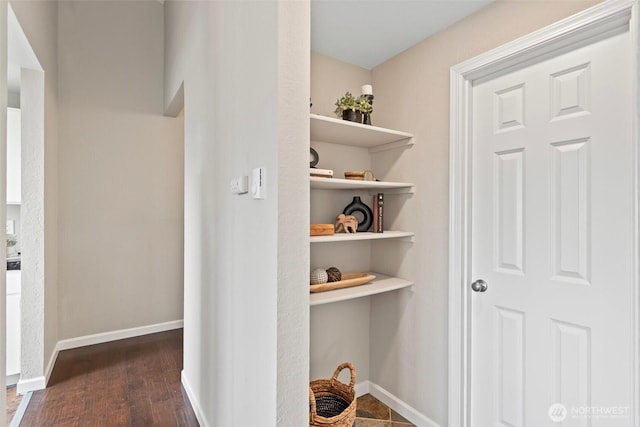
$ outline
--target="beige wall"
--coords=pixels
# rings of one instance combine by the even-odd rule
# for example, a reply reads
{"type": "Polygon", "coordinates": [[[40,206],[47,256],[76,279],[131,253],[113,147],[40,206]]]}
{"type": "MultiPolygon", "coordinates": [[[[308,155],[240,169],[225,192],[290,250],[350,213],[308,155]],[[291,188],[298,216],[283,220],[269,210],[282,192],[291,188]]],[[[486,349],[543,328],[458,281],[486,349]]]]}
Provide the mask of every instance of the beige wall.
{"type": "Polygon", "coordinates": [[[163,5],[153,1],[130,2],[126,1],[63,1],[58,3],[59,175],[59,336],[64,339],[182,319],[183,275],[183,142],[181,119],[163,117],[163,5]]]}
{"type": "MultiPolygon", "coordinates": [[[[371,329],[376,331],[377,337],[371,344],[371,380],[389,391],[441,426],[447,426],[447,359],[448,253],[449,67],[587,8],[597,2],[585,1],[497,1],[484,9],[413,47],[372,70],[375,99],[373,119],[376,124],[415,133],[416,145],[403,155],[391,153],[377,155],[372,162],[375,171],[395,180],[416,182],[416,195],[390,212],[396,228],[414,230],[416,234],[414,247],[408,253],[397,272],[416,281],[415,295],[393,294],[373,298],[371,307],[372,317],[371,329]]],[[[396,262],[383,249],[373,254],[373,263],[391,269],[396,262]]]]}
{"type": "Polygon", "coordinates": [[[312,103],[311,112],[320,115],[332,117],[336,117],[334,113],[336,100],[343,95],[346,91],[350,91],[355,97],[361,95],[361,86],[365,84],[370,84],[372,77],[371,71],[367,69],[315,52],[311,52],[311,91],[312,103]]]}

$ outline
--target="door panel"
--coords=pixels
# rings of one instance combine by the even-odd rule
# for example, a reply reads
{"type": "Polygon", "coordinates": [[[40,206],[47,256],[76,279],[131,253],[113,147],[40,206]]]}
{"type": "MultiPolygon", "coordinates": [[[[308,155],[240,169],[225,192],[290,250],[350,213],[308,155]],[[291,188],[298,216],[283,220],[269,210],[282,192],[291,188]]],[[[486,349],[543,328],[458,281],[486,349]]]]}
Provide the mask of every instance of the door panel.
{"type": "Polygon", "coordinates": [[[523,211],[524,190],[523,185],[524,151],[519,149],[496,153],[494,168],[496,176],[494,180],[495,184],[494,192],[496,201],[494,223],[496,248],[495,259],[495,269],[507,273],[523,275],[524,231],[523,226],[524,222],[523,211]]]}
{"type": "Polygon", "coordinates": [[[576,140],[552,143],[551,158],[551,183],[550,190],[551,216],[550,220],[551,232],[550,249],[552,272],[551,280],[585,284],[589,285],[589,255],[590,251],[589,226],[589,167],[589,138],[581,138],[576,140]]]}
{"type": "Polygon", "coordinates": [[[498,338],[497,354],[498,394],[498,412],[502,425],[522,425],[524,418],[524,390],[525,368],[524,339],[525,332],[524,327],[524,313],[504,308],[496,307],[497,334],[498,338]]]}
{"type": "Polygon", "coordinates": [[[471,292],[472,405],[471,412],[472,426],[630,426],[633,390],[632,290],[633,282],[633,202],[632,89],[629,36],[626,32],[476,85],[473,90],[472,253],[472,278],[488,282],[487,292],[471,292]],[[549,415],[549,407],[558,402],[568,409],[564,421],[556,424],[549,415]],[[589,408],[618,408],[619,416],[588,416],[589,408]]]}

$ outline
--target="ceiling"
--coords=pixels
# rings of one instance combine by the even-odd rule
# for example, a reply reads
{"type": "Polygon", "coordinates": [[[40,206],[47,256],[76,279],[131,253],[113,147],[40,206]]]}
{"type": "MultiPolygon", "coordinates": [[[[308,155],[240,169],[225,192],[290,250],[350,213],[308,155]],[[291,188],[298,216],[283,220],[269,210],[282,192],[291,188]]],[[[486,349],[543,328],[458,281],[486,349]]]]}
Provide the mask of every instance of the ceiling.
{"type": "MultiPolygon", "coordinates": [[[[314,51],[369,69],[374,67],[441,30],[484,7],[494,0],[311,0],[311,44],[314,51]]],[[[40,69],[39,64],[11,9],[9,8],[8,40],[9,44],[8,54],[9,58],[8,82],[10,92],[19,92],[20,67],[40,69]]]]}
{"type": "Polygon", "coordinates": [[[368,69],[372,68],[432,35],[480,9],[494,0],[311,0],[311,40],[312,50],[368,69]]]}

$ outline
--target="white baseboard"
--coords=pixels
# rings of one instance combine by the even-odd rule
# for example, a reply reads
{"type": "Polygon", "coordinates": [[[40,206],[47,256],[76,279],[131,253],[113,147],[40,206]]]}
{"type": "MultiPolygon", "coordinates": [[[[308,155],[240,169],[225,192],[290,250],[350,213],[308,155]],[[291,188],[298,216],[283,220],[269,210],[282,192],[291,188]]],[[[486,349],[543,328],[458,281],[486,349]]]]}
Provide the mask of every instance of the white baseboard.
{"type": "Polygon", "coordinates": [[[24,380],[22,378],[18,381],[17,386],[17,394],[23,395],[29,392],[34,391],[41,390],[46,387],[46,380],[44,376],[39,376],[41,377],[37,377],[24,380]]]}
{"type": "Polygon", "coordinates": [[[414,408],[409,405],[378,385],[374,383],[367,381],[369,388],[369,393],[418,427],[441,427],[437,423],[427,417],[414,408]]]}
{"type": "Polygon", "coordinates": [[[12,386],[17,384],[20,378],[20,373],[6,376],[6,386],[12,386]]]}
{"type": "Polygon", "coordinates": [[[205,417],[199,402],[196,398],[186,376],[183,369],[181,373],[181,382],[184,389],[187,395],[189,401],[198,421],[199,425],[202,427],[210,427],[205,417]]]}
{"type": "Polygon", "coordinates": [[[172,321],[127,329],[118,330],[78,337],[59,341],[56,347],[58,351],[81,347],[124,339],[181,328],[183,327],[183,320],[172,321]]]}

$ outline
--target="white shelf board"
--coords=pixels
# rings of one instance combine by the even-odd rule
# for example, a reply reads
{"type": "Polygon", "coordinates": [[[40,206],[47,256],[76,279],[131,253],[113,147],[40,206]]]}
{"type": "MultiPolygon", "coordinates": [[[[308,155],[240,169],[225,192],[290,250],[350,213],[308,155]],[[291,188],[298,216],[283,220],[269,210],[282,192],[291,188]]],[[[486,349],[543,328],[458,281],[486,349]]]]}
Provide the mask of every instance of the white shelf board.
{"type": "Polygon", "coordinates": [[[310,304],[311,306],[331,303],[353,299],[392,291],[410,287],[415,284],[410,281],[394,277],[387,276],[379,273],[371,272],[377,277],[372,281],[367,284],[358,286],[330,291],[315,293],[310,293],[310,304]]]}
{"type": "Polygon", "coordinates": [[[310,177],[310,186],[312,189],[335,190],[351,190],[402,189],[410,189],[415,185],[411,183],[394,182],[372,181],[364,181],[330,178],[310,177]]]}
{"type": "Polygon", "coordinates": [[[365,125],[357,123],[319,115],[315,114],[310,114],[310,118],[311,140],[353,146],[369,148],[372,151],[382,151],[386,149],[392,149],[401,146],[413,144],[413,134],[369,125],[365,125]]]}
{"type": "Polygon", "coordinates": [[[361,241],[370,240],[389,239],[398,238],[413,237],[415,233],[411,232],[397,231],[386,230],[382,233],[365,232],[351,233],[339,233],[328,236],[310,236],[310,243],[344,242],[349,241],[361,241]]]}

